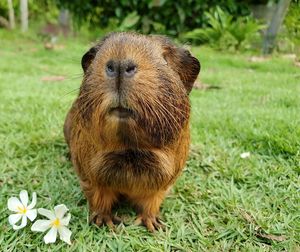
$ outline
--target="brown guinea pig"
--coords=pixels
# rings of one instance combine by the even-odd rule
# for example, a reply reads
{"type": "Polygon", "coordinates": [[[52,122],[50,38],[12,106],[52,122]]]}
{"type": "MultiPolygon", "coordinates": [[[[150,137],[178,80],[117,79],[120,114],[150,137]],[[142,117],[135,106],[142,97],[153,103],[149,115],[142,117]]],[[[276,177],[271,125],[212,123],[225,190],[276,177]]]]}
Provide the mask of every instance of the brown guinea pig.
{"type": "Polygon", "coordinates": [[[98,225],[106,224],[110,227],[120,220],[112,214],[112,206],[124,197],[136,207],[138,216],[136,222],[143,224],[152,232],[161,226],[158,216],[160,206],[168,190],[172,186],[184,167],[188,154],[190,137],[189,128],[190,106],[188,95],[200,70],[199,61],[186,50],[178,47],[162,36],[149,36],[132,33],[111,33],[90,49],[82,58],[82,65],[84,76],[78,97],[75,101],[66,118],[64,129],[65,138],[70,150],[72,162],[79,177],[82,189],[88,201],[92,220],[98,225]]]}

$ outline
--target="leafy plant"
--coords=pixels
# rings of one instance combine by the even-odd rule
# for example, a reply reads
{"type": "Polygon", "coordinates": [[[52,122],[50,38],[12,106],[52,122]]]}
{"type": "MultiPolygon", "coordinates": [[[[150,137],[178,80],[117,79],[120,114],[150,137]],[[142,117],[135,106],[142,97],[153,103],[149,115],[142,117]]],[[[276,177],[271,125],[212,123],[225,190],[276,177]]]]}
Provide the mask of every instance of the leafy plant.
{"type": "Polygon", "coordinates": [[[293,1],[290,6],[287,14],[284,21],[284,25],[282,31],[277,40],[278,41],[277,46],[277,50],[281,51],[282,52],[291,52],[296,53],[298,58],[300,59],[300,2],[294,1],[293,1]]]}
{"type": "Polygon", "coordinates": [[[127,15],[120,25],[119,29],[123,31],[124,29],[124,31],[129,30],[129,29],[134,27],[140,19],[140,17],[137,13],[136,11],[133,12],[127,15]]]}
{"type": "Polygon", "coordinates": [[[234,16],[245,15],[249,14],[249,9],[247,4],[236,0],[187,0],[183,1],[163,0],[122,0],[118,1],[104,0],[56,0],[59,6],[69,9],[73,14],[74,19],[78,26],[88,23],[93,30],[96,27],[104,28],[108,26],[113,18],[118,21],[118,25],[124,30],[133,29],[140,32],[147,33],[165,33],[169,35],[177,36],[192,29],[203,26],[207,22],[206,17],[202,14],[210,8],[219,5],[234,16]]]}
{"type": "Polygon", "coordinates": [[[234,17],[217,6],[214,11],[210,12],[205,12],[204,16],[206,17],[207,21],[207,27],[203,28],[197,28],[185,34],[184,38],[192,40],[199,43],[208,43],[220,49],[230,48],[235,49],[239,49],[244,46],[248,47],[244,44],[253,37],[258,35],[258,33],[264,26],[259,23],[251,17],[238,17],[234,19],[234,17]]]}

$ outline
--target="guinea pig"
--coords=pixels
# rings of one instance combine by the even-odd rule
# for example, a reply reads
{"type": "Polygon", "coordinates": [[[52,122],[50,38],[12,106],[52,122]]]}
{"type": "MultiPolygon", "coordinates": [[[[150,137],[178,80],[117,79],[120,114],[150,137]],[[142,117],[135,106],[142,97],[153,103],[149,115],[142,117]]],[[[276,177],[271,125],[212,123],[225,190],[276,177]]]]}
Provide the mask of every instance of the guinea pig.
{"type": "Polygon", "coordinates": [[[200,70],[200,63],[188,50],[178,47],[165,37],[152,35],[143,35],[135,33],[123,32],[109,34],[83,55],[81,63],[84,73],[82,84],[78,96],[67,115],[64,126],[64,135],[69,148],[73,165],[79,177],[81,187],[88,202],[92,221],[99,225],[104,224],[112,228],[121,220],[112,214],[112,209],[115,204],[124,199],[132,203],[137,212],[136,224],[144,224],[149,231],[153,231],[161,227],[162,223],[158,217],[161,204],[166,194],[182,171],[188,156],[190,139],[189,125],[190,109],[189,94],[200,70]]]}

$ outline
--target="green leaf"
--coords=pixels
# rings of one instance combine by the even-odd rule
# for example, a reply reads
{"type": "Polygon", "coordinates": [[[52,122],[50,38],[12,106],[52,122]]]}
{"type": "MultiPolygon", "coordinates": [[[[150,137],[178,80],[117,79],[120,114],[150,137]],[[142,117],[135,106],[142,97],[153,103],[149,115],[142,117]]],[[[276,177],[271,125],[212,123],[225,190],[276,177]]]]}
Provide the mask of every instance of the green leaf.
{"type": "Polygon", "coordinates": [[[127,30],[131,28],[137,24],[140,18],[140,17],[135,10],[134,12],[133,12],[128,15],[127,15],[123,21],[120,26],[120,30],[127,30]]]}

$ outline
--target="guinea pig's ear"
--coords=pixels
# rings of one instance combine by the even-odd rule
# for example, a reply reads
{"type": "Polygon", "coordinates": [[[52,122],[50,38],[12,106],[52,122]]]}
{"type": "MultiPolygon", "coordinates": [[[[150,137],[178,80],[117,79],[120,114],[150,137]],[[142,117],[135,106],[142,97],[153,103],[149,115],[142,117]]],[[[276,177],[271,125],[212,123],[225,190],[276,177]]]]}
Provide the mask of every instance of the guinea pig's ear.
{"type": "Polygon", "coordinates": [[[82,58],[81,63],[84,73],[86,72],[92,61],[95,57],[98,50],[96,46],[94,47],[92,47],[89,51],[84,54],[82,58]]]}
{"type": "Polygon", "coordinates": [[[197,58],[193,57],[188,50],[187,50],[183,48],[179,48],[175,46],[168,43],[168,44],[164,46],[164,51],[163,56],[167,62],[174,71],[178,73],[186,89],[188,94],[189,94],[200,71],[200,63],[197,58]]]}
{"type": "Polygon", "coordinates": [[[90,65],[94,59],[97,53],[102,46],[105,42],[108,39],[116,34],[115,32],[112,32],[103,37],[98,43],[87,52],[83,55],[81,62],[82,67],[85,73],[90,65]]]}

